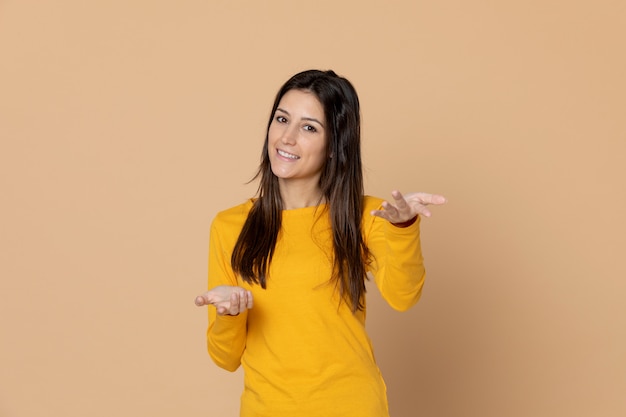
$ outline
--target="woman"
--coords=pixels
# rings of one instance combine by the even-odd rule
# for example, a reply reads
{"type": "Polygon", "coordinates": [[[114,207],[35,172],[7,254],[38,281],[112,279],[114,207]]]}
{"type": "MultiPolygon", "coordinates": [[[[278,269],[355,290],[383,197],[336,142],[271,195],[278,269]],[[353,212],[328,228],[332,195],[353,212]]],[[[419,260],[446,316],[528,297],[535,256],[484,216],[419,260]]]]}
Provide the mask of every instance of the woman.
{"type": "Polygon", "coordinates": [[[244,390],[241,400],[241,416],[343,416],[388,416],[385,385],[375,362],[370,342],[365,330],[365,280],[370,272],[387,303],[397,310],[406,310],[419,300],[424,279],[424,272],[419,237],[419,216],[431,216],[426,205],[445,203],[444,196],[416,193],[404,196],[398,190],[392,193],[393,203],[364,195],[360,150],[360,114],[357,94],[350,82],[331,71],[310,70],[295,75],[278,91],[270,118],[258,175],[260,181],[258,198],[219,213],[212,223],[209,256],[209,291],[195,299],[198,306],[210,305],[207,341],[209,354],[218,366],[234,372],[241,364],[244,369],[244,390]]]}

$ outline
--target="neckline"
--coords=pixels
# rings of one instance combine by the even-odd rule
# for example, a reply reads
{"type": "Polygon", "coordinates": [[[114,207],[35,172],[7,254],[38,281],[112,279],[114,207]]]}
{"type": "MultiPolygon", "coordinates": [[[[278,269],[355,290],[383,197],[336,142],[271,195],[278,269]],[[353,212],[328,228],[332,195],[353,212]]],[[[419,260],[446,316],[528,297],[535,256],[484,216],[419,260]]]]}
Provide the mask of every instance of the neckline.
{"type": "Polygon", "coordinates": [[[327,209],[327,203],[322,203],[317,205],[291,209],[283,209],[282,212],[283,215],[288,215],[295,214],[293,215],[301,214],[305,214],[317,212],[322,213],[327,209]]]}

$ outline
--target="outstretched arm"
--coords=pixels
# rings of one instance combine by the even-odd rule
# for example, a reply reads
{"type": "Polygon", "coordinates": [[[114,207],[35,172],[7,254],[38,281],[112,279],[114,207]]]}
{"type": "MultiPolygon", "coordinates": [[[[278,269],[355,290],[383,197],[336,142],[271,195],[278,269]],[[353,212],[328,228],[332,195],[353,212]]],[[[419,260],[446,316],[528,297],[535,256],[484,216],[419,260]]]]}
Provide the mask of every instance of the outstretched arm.
{"type": "Polygon", "coordinates": [[[225,285],[220,285],[197,297],[194,302],[198,306],[210,305],[215,307],[215,311],[209,311],[209,327],[207,333],[207,346],[210,356],[217,365],[229,371],[234,371],[239,367],[241,356],[245,347],[247,312],[253,305],[253,298],[251,292],[237,286],[225,285]]]}
{"type": "Polygon", "coordinates": [[[392,192],[393,202],[383,202],[377,209],[369,211],[372,216],[366,233],[368,246],[373,256],[373,262],[370,267],[376,283],[383,297],[394,309],[402,311],[407,310],[419,300],[425,277],[425,272],[420,244],[419,221],[421,216],[430,217],[431,213],[427,208],[428,204],[438,205],[447,202],[443,196],[424,193],[412,193],[404,196],[398,191],[392,192]]]}
{"type": "Polygon", "coordinates": [[[247,323],[248,311],[253,305],[252,294],[241,286],[230,265],[230,249],[232,245],[233,233],[229,224],[218,215],[212,224],[209,249],[208,282],[209,291],[195,298],[196,305],[200,306],[209,305],[208,312],[209,323],[207,333],[207,346],[208,352],[214,362],[220,367],[230,371],[236,370],[240,365],[242,356],[245,349],[247,334],[247,323]]]}

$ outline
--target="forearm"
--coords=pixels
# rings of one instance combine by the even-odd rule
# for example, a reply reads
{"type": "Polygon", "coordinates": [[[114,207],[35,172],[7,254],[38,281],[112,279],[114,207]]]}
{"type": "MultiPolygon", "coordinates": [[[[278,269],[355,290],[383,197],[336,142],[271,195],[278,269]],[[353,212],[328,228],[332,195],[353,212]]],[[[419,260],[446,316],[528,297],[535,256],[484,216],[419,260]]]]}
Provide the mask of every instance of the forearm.
{"type": "Polygon", "coordinates": [[[242,356],[245,349],[247,329],[247,311],[236,316],[225,315],[221,316],[212,314],[207,334],[207,346],[208,352],[213,361],[221,368],[231,371],[235,371],[240,365],[242,356]]]}
{"type": "Polygon", "coordinates": [[[386,222],[382,228],[382,232],[384,236],[384,247],[379,253],[378,269],[374,274],[377,285],[384,299],[396,310],[405,311],[415,304],[420,298],[425,278],[425,273],[419,235],[419,220],[405,228],[400,228],[386,222]]]}

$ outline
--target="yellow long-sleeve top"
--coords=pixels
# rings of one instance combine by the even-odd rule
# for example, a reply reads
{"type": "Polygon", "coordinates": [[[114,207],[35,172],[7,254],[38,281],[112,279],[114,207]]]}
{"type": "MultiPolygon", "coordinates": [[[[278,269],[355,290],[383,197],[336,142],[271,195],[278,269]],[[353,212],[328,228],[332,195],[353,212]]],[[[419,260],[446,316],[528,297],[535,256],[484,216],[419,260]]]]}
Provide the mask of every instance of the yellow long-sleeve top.
{"type": "MultiPolygon", "coordinates": [[[[388,417],[388,409],[385,385],[375,360],[370,340],[365,331],[365,310],[353,313],[345,301],[341,301],[334,283],[330,283],[332,264],[332,235],[326,205],[282,211],[282,225],[269,271],[266,289],[246,283],[234,274],[230,264],[231,254],[252,204],[248,202],[221,212],[215,218],[211,227],[209,258],[209,288],[219,285],[236,285],[251,290],[254,302],[253,308],[236,316],[218,316],[214,307],[209,308],[209,324],[207,336],[209,354],[218,366],[234,372],[241,364],[244,370],[244,391],[241,398],[240,416],[357,417],[388,417]]],[[[406,228],[395,227],[386,220],[369,215],[371,210],[380,208],[382,200],[365,196],[363,232],[366,243],[374,258],[370,270],[384,299],[396,310],[406,310],[419,300],[425,276],[419,238],[419,221],[406,228]]]]}

